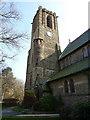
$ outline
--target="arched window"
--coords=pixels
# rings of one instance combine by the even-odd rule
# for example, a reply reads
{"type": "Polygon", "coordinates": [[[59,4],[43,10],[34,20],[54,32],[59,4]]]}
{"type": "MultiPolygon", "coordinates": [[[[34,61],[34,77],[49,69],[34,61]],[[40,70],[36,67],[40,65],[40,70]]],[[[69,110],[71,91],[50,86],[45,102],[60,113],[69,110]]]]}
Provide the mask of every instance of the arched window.
{"type": "Polygon", "coordinates": [[[67,58],[65,58],[64,61],[65,63],[64,67],[67,67],[67,58]]]}
{"type": "Polygon", "coordinates": [[[68,56],[68,65],[71,65],[71,56],[68,56]]]}
{"type": "Polygon", "coordinates": [[[51,28],[52,28],[52,20],[51,16],[48,15],[47,18],[47,26],[51,28]]]}
{"type": "Polygon", "coordinates": [[[38,44],[38,40],[36,40],[36,44],[38,44]]]}
{"type": "Polygon", "coordinates": [[[75,90],[74,83],[73,79],[70,79],[69,83],[70,87],[70,91],[71,93],[75,93],[75,90]]]}
{"type": "Polygon", "coordinates": [[[40,40],[40,44],[42,44],[42,40],[40,40]]]}
{"type": "Polygon", "coordinates": [[[83,50],[83,58],[86,58],[87,56],[87,52],[85,48],[83,50]]]}
{"type": "Polygon", "coordinates": [[[88,56],[90,56],[90,45],[88,45],[88,56]]]}
{"type": "Polygon", "coordinates": [[[55,18],[54,16],[54,29],[56,29],[56,25],[55,18]]]}
{"type": "Polygon", "coordinates": [[[66,93],[70,92],[68,90],[68,83],[66,79],[64,82],[64,89],[65,93],[66,93]]]}
{"type": "Polygon", "coordinates": [[[38,57],[36,60],[36,67],[38,64],[38,57]]]}
{"type": "Polygon", "coordinates": [[[30,87],[32,83],[32,75],[30,75],[30,87]]]}

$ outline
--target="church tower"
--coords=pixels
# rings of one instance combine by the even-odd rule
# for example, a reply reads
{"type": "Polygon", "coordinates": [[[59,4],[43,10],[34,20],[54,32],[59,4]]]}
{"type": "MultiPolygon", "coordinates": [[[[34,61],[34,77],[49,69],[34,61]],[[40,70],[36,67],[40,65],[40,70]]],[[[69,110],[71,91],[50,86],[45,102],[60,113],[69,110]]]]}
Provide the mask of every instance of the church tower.
{"type": "Polygon", "coordinates": [[[58,54],[60,53],[59,40],[58,28],[57,19],[56,13],[54,13],[51,11],[46,10],[46,9],[39,6],[35,16],[34,16],[32,24],[32,29],[31,44],[31,48],[28,53],[27,68],[26,76],[26,80],[25,89],[28,90],[33,90],[37,81],[37,79],[40,79],[47,78],[47,79],[52,75],[57,72],[58,72],[59,68],[58,59],[58,54]]]}

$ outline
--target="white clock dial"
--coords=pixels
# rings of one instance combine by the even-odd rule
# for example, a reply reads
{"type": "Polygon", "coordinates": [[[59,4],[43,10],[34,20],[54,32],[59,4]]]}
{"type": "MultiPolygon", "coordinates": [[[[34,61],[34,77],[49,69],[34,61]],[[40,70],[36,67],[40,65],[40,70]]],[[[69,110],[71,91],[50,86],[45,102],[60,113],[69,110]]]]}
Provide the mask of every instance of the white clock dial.
{"type": "Polygon", "coordinates": [[[51,37],[52,35],[52,33],[51,32],[47,32],[47,35],[51,37]]]}

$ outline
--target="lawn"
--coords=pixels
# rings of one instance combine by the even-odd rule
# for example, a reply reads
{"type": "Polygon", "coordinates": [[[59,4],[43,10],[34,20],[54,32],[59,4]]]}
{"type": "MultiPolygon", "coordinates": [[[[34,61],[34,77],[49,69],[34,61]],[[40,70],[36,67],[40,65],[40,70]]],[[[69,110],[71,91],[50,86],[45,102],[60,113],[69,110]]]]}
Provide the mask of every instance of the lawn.
{"type": "Polygon", "coordinates": [[[11,116],[13,117],[8,116],[4,116],[3,115],[2,120],[60,120],[60,118],[58,117],[31,117],[25,116],[27,117],[23,116],[25,117],[21,116],[11,116]]]}

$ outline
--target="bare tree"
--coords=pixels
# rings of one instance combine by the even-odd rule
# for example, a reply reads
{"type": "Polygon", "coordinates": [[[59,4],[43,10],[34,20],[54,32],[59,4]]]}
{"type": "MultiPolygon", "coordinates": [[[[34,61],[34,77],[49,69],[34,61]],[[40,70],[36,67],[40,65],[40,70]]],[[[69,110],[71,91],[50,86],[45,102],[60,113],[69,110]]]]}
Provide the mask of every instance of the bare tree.
{"type": "Polygon", "coordinates": [[[22,47],[21,42],[22,44],[22,38],[25,42],[25,39],[27,39],[27,33],[18,33],[13,30],[13,25],[12,27],[13,23],[14,23],[19,20],[21,19],[20,16],[20,15],[16,8],[15,9],[15,4],[11,2],[3,2],[1,3],[0,1],[0,47],[1,45],[0,52],[0,64],[2,64],[5,60],[7,58],[12,59],[15,55],[16,57],[16,53],[14,53],[16,49],[18,49],[22,47]]]}

